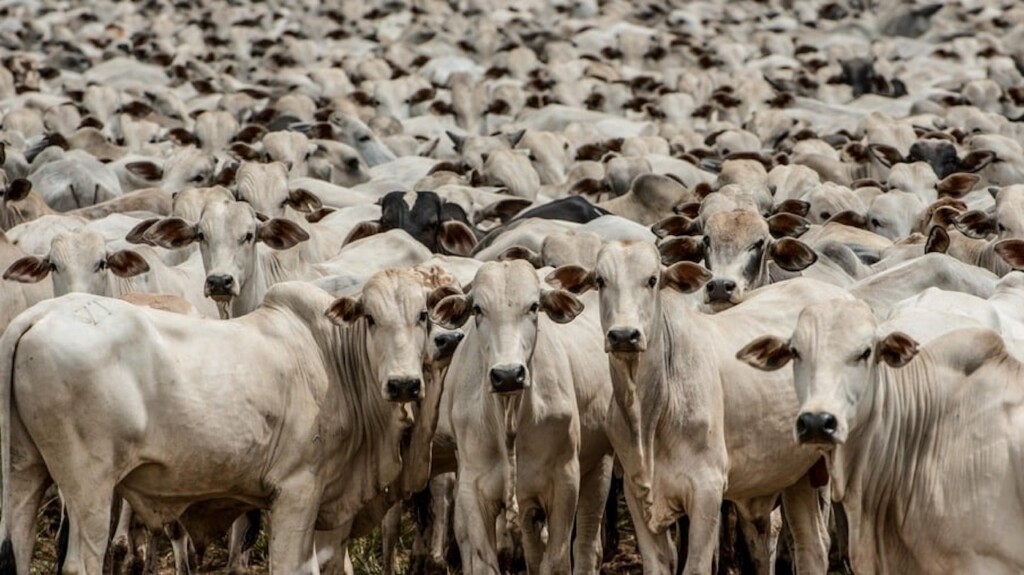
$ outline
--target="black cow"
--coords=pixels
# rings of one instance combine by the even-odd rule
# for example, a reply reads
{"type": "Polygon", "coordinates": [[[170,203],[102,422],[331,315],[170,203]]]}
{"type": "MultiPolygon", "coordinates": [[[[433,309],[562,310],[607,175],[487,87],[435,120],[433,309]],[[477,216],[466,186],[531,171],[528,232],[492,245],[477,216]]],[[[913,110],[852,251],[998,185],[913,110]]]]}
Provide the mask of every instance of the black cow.
{"type": "Polygon", "coordinates": [[[382,214],[380,220],[363,222],[356,226],[346,240],[345,244],[378,233],[394,229],[402,229],[434,253],[465,256],[470,254],[477,240],[477,231],[469,225],[467,215],[461,206],[446,201],[437,194],[429,191],[411,192],[394,191],[387,194],[380,199],[382,214]]]}

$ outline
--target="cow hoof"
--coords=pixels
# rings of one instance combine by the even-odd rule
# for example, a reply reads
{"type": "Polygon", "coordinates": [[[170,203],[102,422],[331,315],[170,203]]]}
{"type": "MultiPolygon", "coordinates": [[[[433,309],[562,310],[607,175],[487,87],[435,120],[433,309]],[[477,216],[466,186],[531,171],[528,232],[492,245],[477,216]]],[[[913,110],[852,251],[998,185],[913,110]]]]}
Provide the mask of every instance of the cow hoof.
{"type": "Polygon", "coordinates": [[[448,571],[447,567],[443,561],[440,561],[433,557],[427,556],[422,563],[423,575],[447,575],[448,571]]]}
{"type": "Polygon", "coordinates": [[[122,536],[114,538],[111,544],[111,558],[113,566],[112,572],[118,573],[120,568],[123,564],[128,555],[129,548],[128,544],[127,537],[122,536]]]}

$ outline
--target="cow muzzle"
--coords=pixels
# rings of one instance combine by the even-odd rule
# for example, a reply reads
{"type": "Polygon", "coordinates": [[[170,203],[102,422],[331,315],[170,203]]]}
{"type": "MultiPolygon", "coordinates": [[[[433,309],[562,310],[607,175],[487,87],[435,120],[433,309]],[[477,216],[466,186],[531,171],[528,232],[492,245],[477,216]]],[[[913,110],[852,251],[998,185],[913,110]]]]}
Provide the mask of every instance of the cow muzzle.
{"type": "Polygon", "coordinates": [[[735,281],[726,279],[715,279],[708,282],[705,287],[705,302],[714,305],[730,304],[735,303],[733,299],[737,289],[737,285],[735,281]]]}
{"type": "Polygon", "coordinates": [[[423,386],[420,378],[403,377],[401,378],[389,378],[385,385],[385,391],[388,401],[400,403],[418,401],[421,397],[423,386]]]}
{"type": "Polygon", "coordinates": [[[465,335],[461,332],[449,331],[436,334],[433,339],[435,348],[433,360],[436,362],[440,362],[451,359],[460,342],[461,342],[465,335]]]}
{"type": "Polygon", "coordinates": [[[836,436],[838,428],[838,420],[832,414],[825,412],[803,412],[798,416],[796,424],[796,434],[799,444],[806,444],[834,445],[840,442],[836,436]]]}
{"type": "Polygon", "coordinates": [[[222,300],[229,299],[237,295],[237,285],[232,276],[227,274],[212,274],[207,276],[204,286],[204,292],[205,296],[215,300],[222,300]]]}
{"type": "Polygon", "coordinates": [[[526,368],[520,364],[512,364],[492,367],[489,373],[489,378],[493,393],[511,393],[523,390],[526,386],[526,368]]]}
{"type": "Polygon", "coordinates": [[[638,353],[646,350],[646,340],[643,334],[639,329],[633,328],[612,328],[606,333],[605,351],[608,353],[638,353]]]}

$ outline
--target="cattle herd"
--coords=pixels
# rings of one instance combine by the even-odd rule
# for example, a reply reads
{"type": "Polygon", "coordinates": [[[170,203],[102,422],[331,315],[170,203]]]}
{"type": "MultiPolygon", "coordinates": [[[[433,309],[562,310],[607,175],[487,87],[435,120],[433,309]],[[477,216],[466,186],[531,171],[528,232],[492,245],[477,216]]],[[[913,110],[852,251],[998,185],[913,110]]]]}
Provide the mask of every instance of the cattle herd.
{"type": "Polygon", "coordinates": [[[605,573],[627,511],[644,574],[819,572],[844,564],[856,573],[1024,573],[1024,4],[1016,0],[517,0],[252,1],[248,0],[28,1],[0,2],[0,453],[2,460],[0,575],[38,572],[32,555],[44,539],[55,548],[57,572],[80,574],[207,571],[210,544],[226,545],[232,572],[254,568],[253,542],[264,540],[272,573],[351,573],[351,544],[380,528],[385,573],[605,573]],[[54,536],[36,528],[43,501],[60,496],[60,530],[54,536]],[[416,518],[411,552],[395,559],[403,518],[416,518]]]}

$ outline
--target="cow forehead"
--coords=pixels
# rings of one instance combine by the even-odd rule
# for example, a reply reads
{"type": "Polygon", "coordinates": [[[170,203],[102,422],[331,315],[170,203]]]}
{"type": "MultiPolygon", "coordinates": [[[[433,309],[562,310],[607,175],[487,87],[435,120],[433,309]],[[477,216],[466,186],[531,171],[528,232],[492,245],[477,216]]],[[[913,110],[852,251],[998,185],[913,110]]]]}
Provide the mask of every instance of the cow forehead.
{"type": "Polygon", "coordinates": [[[106,244],[102,235],[95,231],[86,229],[58,234],[51,242],[51,248],[49,257],[51,261],[68,262],[74,262],[82,260],[92,263],[92,261],[103,257],[106,252],[106,244]]]}
{"type": "Polygon", "coordinates": [[[760,215],[744,210],[737,210],[733,211],[717,213],[709,217],[705,224],[705,234],[715,239],[718,243],[745,244],[754,238],[766,236],[769,232],[767,224],[760,215]]]}
{"type": "Polygon", "coordinates": [[[877,323],[873,313],[867,304],[859,300],[833,300],[814,304],[804,309],[800,314],[792,340],[794,346],[805,354],[824,347],[821,357],[832,357],[846,361],[844,350],[855,349],[873,341],[877,323]]]}
{"type": "Polygon", "coordinates": [[[209,236],[214,237],[224,233],[233,235],[238,232],[248,231],[254,228],[257,222],[253,209],[247,204],[239,202],[214,202],[206,206],[200,219],[199,225],[209,236]]]}
{"type": "Polygon", "coordinates": [[[596,269],[598,276],[611,279],[622,278],[645,278],[652,274],[659,273],[661,268],[660,256],[653,244],[646,242],[610,242],[601,251],[598,257],[596,269]]]}
{"type": "Polygon", "coordinates": [[[362,296],[362,303],[367,312],[379,321],[384,321],[388,318],[396,319],[403,318],[415,318],[426,309],[426,295],[425,290],[417,275],[404,270],[394,269],[388,269],[376,273],[368,280],[363,289],[362,296]]]}
{"type": "Polygon", "coordinates": [[[536,300],[540,285],[536,270],[529,264],[521,259],[501,262],[487,262],[479,268],[473,282],[473,296],[476,301],[494,304],[501,302],[511,303],[532,301],[536,300]]]}

